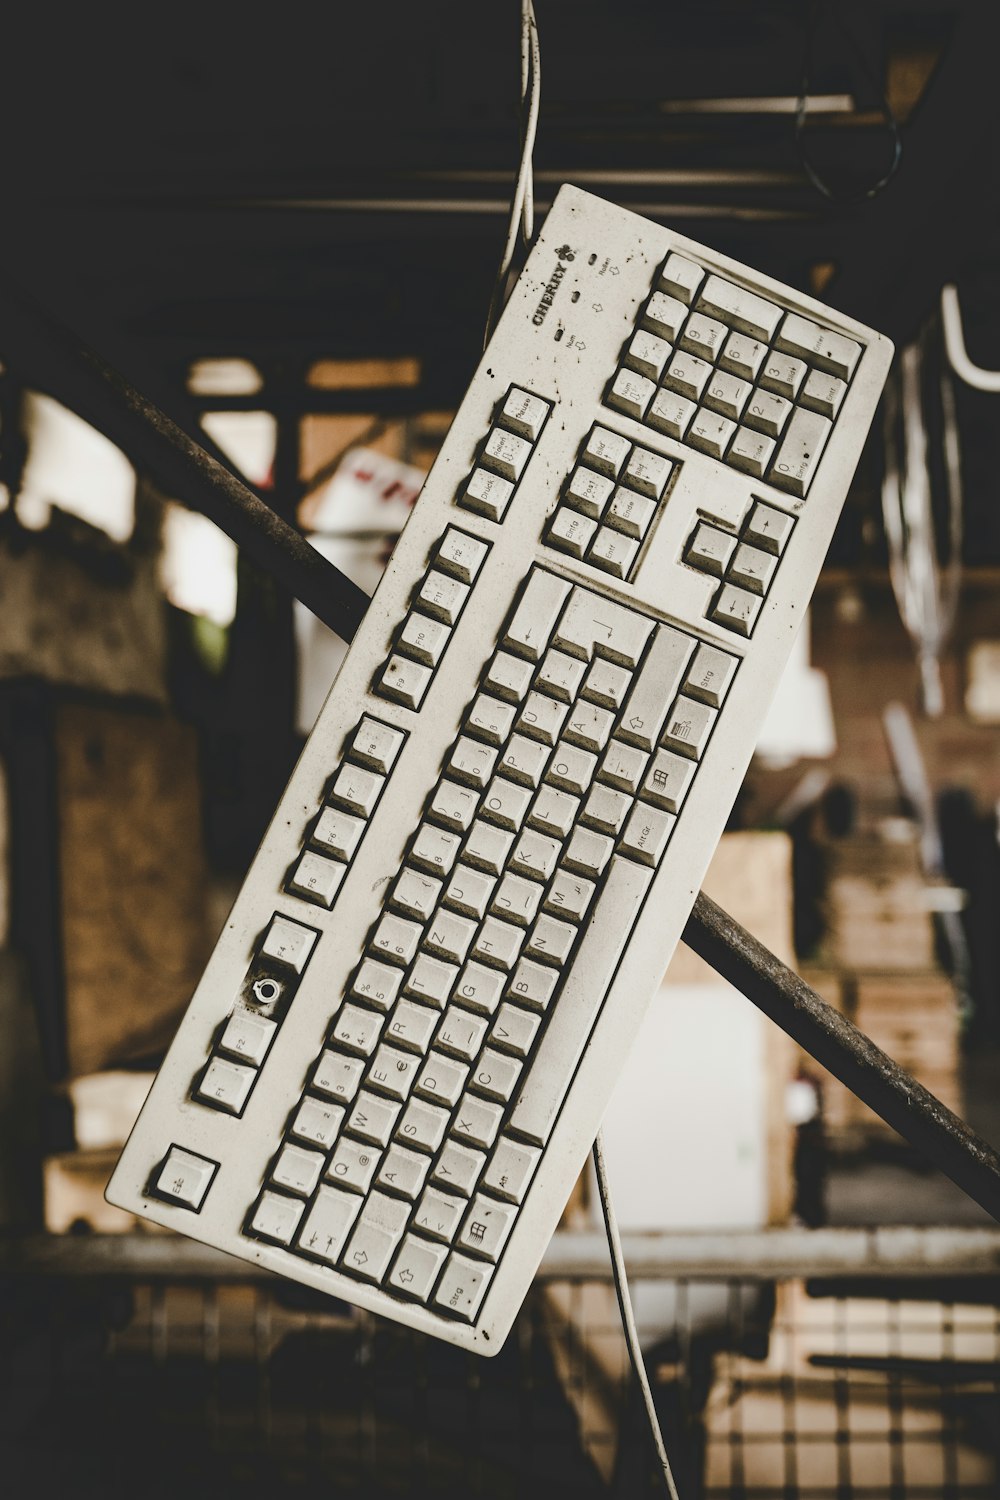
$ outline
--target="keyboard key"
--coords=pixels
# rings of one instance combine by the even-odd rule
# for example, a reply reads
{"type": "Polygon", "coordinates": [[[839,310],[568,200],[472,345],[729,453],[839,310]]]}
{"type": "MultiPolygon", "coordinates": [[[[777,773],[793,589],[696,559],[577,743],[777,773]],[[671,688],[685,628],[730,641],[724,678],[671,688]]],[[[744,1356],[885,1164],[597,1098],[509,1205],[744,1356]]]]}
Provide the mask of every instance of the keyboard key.
{"type": "Polygon", "coordinates": [[[475,923],[464,917],[439,909],[429,925],[423,946],[430,952],[459,965],[464,962],[475,932],[475,923]]]}
{"type": "Polygon", "coordinates": [[[492,913],[522,927],[527,927],[535,917],[541,900],[542,891],[537,882],[507,873],[498,886],[490,908],[492,913]]]}
{"type": "Polygon", "coordinates": [[[818,369],[810,369],[800,399],[802,405],[832,420],[837,416],[847,388],[844,382],[818,369]]]}
{"type": "Polygon", "coordinates": [[[426,1050],[438,1020],[436,1011],[426,1006],[403,999],[395,1008],[388,1019],[384,1037],[395,1044],[413,1052],[422,1053],[426,1050]]]}
{"type": "Polygon", "coordinates": [[[567,485],[564,497],[565,503],[588,518],[599,519],[614,488],[614,479],[582,466],[577,467],[567,485]]]}
{"type": "Polygon", "coordinates": [[[673,750],[693,760],[701,759],[718,712],[702,703],[681,695],[676,701],[669,715],[662,742],[664,747],[673,750]]]}
{"type": "Polygon", "coordinates": [[[695,263],[675,252],[670,252],[659,274],[658,282],[659,288],[688,306],[692,305],[696,294],[704,278],[704,271],[695,263]]]}
{"type": "Polygon", "coordinates": [[[748,291],[713,274],[708,276],[697,299],[698,308],[741,332],[767,344],[771,341],[781,317],[781,309],[757,294],[748,291]]]}
{"type": "Polygon", "coordinates": [[[765,362],[760,378],[760,387],[794,401],[807,374],[807,366],[800,360],[790,355],[772,351],[765,362]]]}
{"type": "Polygon", "coordinates": [[[545,784],[539,791],[531,808],[528,819],[529,825],[557,838],[564,839],[571,832],[579,812],[581,799],[545,784]]]}
{"type": "Polygon", "coordinates": [[[239,1006],[231,1015],[219,1043],[219,1050],[259,1068],[263,1062],[277,1028],[275,1022],[263,1016],[257,1015],[239,1006]]]}
{"type": "Polygon", "coordinates": [[[496,884],[496,877],[474,869],[467,864],[459,864],[454,871],[444,899],[446,905],[463,915],[475,918],[483,918],[488,907],[496,884]]]}
{"type": "Polygon", "coordinates": [[[606,786],[599,785],[592,790],[584,806],[581,816],[581,825],[610,836],[616,836],[621,830],[632,803],[632,799],[629,795],[606,786]]]}
{"type": "Polygon", "coordinates": [[[494,428],[487,438],[482,457],[483,465],[509,481],[517,483],[531,455],[532,447],[530,443],[517,435],[499,428],[494,428]]]}
{"type": "Polygon", "coordinates": [[[239,1115],[242,1111],[257,1075],[255,1069],[215,1056],[210,1061],[196,1093],[197,1098],[233,1115],[239,1115]]]}
{"type": "Polygon", "coordinates": [[[365,823],[361,820],[332,808],[323,808],[312,836],[312,842],[320,845],[331,853],[338,859],[346,862],[350,861],[365,830],[365,823]]]}
{"type": "Polygon", "coordinates": [[[554,746],[558,739],[568,708],[552,696],[538,692],[531,692],[524,704],[516,726],[518,732],[550,747],[554,746]]]}
{"type": "Polygon", "coordinates": [[[771,438],[779,437],[792,411],[792,405],[784,398],[757,388],[753,393],[743,418],[747,425],[771,438]]]}
{"type": "Polygon", "coordinates": [[[642,799],[668,812],[677,813],[680,809],[695,774],[696,766],[691,760],[666,750],[659,750],[655,756],[640,793],[642,799]]]}
{"type": "Polygon", "coordinates": [[[820,327],[798,314],[788,313],[785,317],[774,342],[777,349],[796,356],[845,381],[850,380],[861,353],[860,345],[846,336],[820,327]]]}
{"type": "Polygon", "coordinates": [[[437,1051],[429,1054],[419,1075],[415,1090],[418,1095],[430,1101],[455,1106],[462,1094],[468,1074],[468,1067],[437,1051]]]}
{"type": "Polygon", "coordinates": [[[435,667],[439,662],[451,633],[450,628],[439,621],[417,612],[410,612],[396,643],[397,649],[401,654],[429,667],[435,667]]]}
{"type": "Polygon", "coordinates": [[[539,1016],[521,1007],[506,1002],[500,1007],[489,1033],[488,1040],[493,1046],[522,1059],[528,1056],[540,1025],[539,1016]]]}
{"type": "Polygon", "coordinates": [[[728,373],[717,371],[712,376],[705,393],[705,406],[734,422],[739,422],[752,388],[748,382],[728,373]]]}
{"type": "Polygon", "coordinates": [[[449,525],[437,551],[434,563],[438,569],[455,577],[464,584],[471,584],[476,578],[489,550],[487,543],[449,525]]]}
{"type": "Polygon", "coordinates": [[[385,778],[348,762],[343,765],[335,778],[329,797],[330,804],[363,818],[370,817],[385,784],[385,778]]]}
{"type": "Polygon", "coordinates": [[[412,961],[422,934],[422,929],[420,925],[393,915],[383,915],[370,942],[370,947],[376,956],[387,959],[391,962],[405,967],[412,961]]]}
{"type": "Polygon", "coordinates": [[[545,534],[548,544],[578,559],[583,558],[597,531],[597,522],[566,506],[561,506],[556,511],[545,534]]]}
{"type": "Polygon", "coordinates": [[[688,315],[688,309],[684,302],[663,292],[658,291],[653,293],[640,320],[643,327],[671,343],[675,341],[688,315]]]}
{"type": "Polygon", "coordinates": [[[402,1294],[422,1302],[427,1302],[442,1265],[448,1253],[447,1246],[430,1243],[419,1235],[408,1234],[404,1238],[387,1283],[402,1294]]]}
{"type": "Polygon", "coordinates": [[[483,1187],[500,1197],[515,1203],[521,1203],[541,1156],[540,1150],[503,1136],[496,1146],[482,1179],[483,1187]]]}
{"type": "Polygon", "coordinates": [[[461,847],[461,840],[458,834],[440,829],[425,822],[419,829],[408,857],[413,864],[432,873],[447,875],[461,847]]]}
{"type": "Polygon", "coordinates": [[[298,974],[303,973],[318,935],[316,931],[280,915],[274,915],[259,948],[260,955],[286,967],[298,974]]]}
{"type": "Polygon", "coordinates": [[[473,956],[488,965],[508,971],[513,967],[519,955],[523,940],[523,933],[512,923],[492,917],[487,917],[473,946],[473,956]]]}
{"type": "Polygon", "coordinates": [[[686,324],[679,342],[680,349],[699,356],[710,363],[714,362],[722,348],[729,331],[727,327],[716,319],[697,311],[692,313],[686,324]]]}
{"type": "Polygon", "coordinates": [[[438,1009],[443,1009],[453,989],[459,973],[458,967],[420,952],[406,980],[405,989],[407,993],[438,1009]]]}
{"type": "Polygon", "coordinates": [[[299,860],[288,882],[288,889],[308,899],[316,901],[329,909],[333,904],[346,870],[344,865],[326,858],[314,852],[306,851],[299,860]]]}
{"type": "Polygon", "coordinates": [[[529,576],[527,585],[504,635],[504,642],[514,653],[536,663],[543,654],[556,621],[570,591],[570,584],[540,569],[534,569],[529,576]]]}
{"type": "Polygon", "coordinates": [[[561,977],[557,970],[529,959],[522,959],[518,964],[507,990],[507,994],[521,1005],[528,1006],[537,1011],[545,1010],[561,977]]]}
{"type": "Polygon", "coordinates": [[[586,561],[622,580],[627,577],[633,565],[638,549],[638,542],[611,527],[603,526],[598,531],[592,543],[586,561]]]}
{"type": "Polygon", "coordinates": [[[478,794],[455,782],[445,779],[440,782],[433,795],[428,810],[428,816],[453,831],[464,832],[470,827],[478,805],[478,794]]]}
{"type": "Polygon", "coordinates": [[[357,1092],[364,1069],[364,1062],[327,1049],[321,1055],[313,1074],[312,1085],[317,1091],[343,1103],[349,1103],[357,1092]]]}
{"type": "Polygon", "coordinates": [[[389,1010],[396,1000],[402,979],[402,972],[397,968],[366,958],[362,962],[351,986],[351,994],[384,1012],[389,1010]]]}
{"type": "Polygon", "coordinates": [[[418,709],[429,686],[432,674],[430,669],[398,654],[393,654],[384,669],[378,691],[384,696],[414,710],[418,709]]]}
{"type": "Polygon", "coordinates": [[[439,1148],[450,1119],[449,1111],[428,1103],[421,1099],[410,1099],[397,1129],[397,1136],[411,1145],[433,1153],[439,1148]]]}
{"type": "Polygon", "coordinates": [[[429,1166],[429,1159],[424,1155],[397,1145],[392,1145],[382,1160],[375,1185],[387,1192],[413,1201],[419,1197],[429,1166]]]}
{"type": "Polygon", "coordinates": [[[567,976],[513,1108],[508,1127],[512,1133],[534,1145],[545,1145],[578,1061],[585,1048],[654,873],[650,868],[618,857],[612,861],[593,919],[584,931],[573,969],[567,976]]]}
{"type": "Polygon", "coordinates": [[[598,658],[591,664],[581,691],[582,698],[603,708],[615,712],[621,707],[632,680],[631,672],[602,658],[598,658]]]}
{"type": "Polygon", "coordinates": [[[434,1303],[443,1310],[451,1312],[466,1321],[473,1321],[483,1299],[493,1268],[485,1262],[475,1263],[453,1252],[449,1257],[433,1298],[434,1303]]]}
{"type": "Polygon", "coordinates": [[[485,682],[486,688],[497,697],[511,703],[517,703],[525,696],[530,686],[532,675],[532,668],[527,662],[503,652],[498,652],[494,657],[487,671],[485,682]]]}
{"type": "Polygon", "coordinates": [[[469,733],[476,735],[489,744],[498,747],[505,741],[511,730],[516,712],[515,705],[480,692],[474,701],[466,719],[466,727],[469,733]]]}
{"type": "Polygon", "coordinates": [[[833,425],[826,417],[798,407],[793,414],[768,474],[770,483],[798,497],[804,497],[818,465],[833,425]]]}
{"type": "Polygon", "coordinates": [[[654,381],[658,380],[666,363],[672,352],[672,346],[662,338],[651,332],[641,329],[634,334],[627,347],[624,356],[624,364],[630,369],[654,381]]]}
{"type": "Polygon", "coordinates": [[[388,903],[393,909],[419,921],[426,921],[435,909],[443,889],[442,882],[410,868],[403,868],[388,898],[388,903]]]}
{"type": "Polygon", "coordinates": [[[685,551],[685,560],[700,570],[718,578],[723,577],[737,545],[736,537],[700,522],[685,551]]]}
{"type": "Polygon", "coordinates": [[[752,383],[756,380],[758,372],[768,352],[767,342],[762,342],[752,336],[738,332],[731,335],[724,347],[719,359],[719,367],[744,381],[752,383]]]}
{"type": "Polygon", "coordinates": [[[482,802],[481,813],[483,818],[505,830],[517,831],[523,822],[531,801],[531,791],[505,777],[497,777],[490,785],[482,802]]]}
{"type": "Polygon", "coordinates": [[[732,682],[738,663],[738,659],[713,647],[702,644],[698,647],[694,660],[685,680],[684,688],[686,695],[700,700],[715,708],[720,707],[732,682]]]}
{"type": "Polygon", "coordinates": [[[363,1201],[357,1196],[323,1186],[319,1190],[298,1238],[298,1248],[306,1254],[331,1265],[335,1264],[363,1201]]]}
{"type": "Polygon", "coordinates": [[[432,1181],[468,1197],[472,1194],[486,1160],[486,1154],[448,1139],[432,1174],[432,1181]]]}
{"type": "Polygon", "coordinates": [[[564,860],[566,868],[593,879],[598,878],[609,861],[613,848],[613,842],[604,835],[579,827],[574,833],[566,849],[564,860]]]}
{"type": "Polygon", "coordinates": [[[669,706],[679,689],[696,644],[692,638],[667,626],[661,626],[657,630],[627,699],[617,732],[618,737],[641,750],[651,752],[658,742],[669,706]]]}
{"type": "Polygon", "coordinates": [[[436,570],[431,570],[421,585],[416,602],[422,611],[450,626],[456,623],[470,591],[469,587],[446,573],[436,570]]]}
{"type": "Polygon", "coordinates": [[[367,1086],[400,1103],[405,1102],[415,1078],[417,1067],[416,1057],[384,1044],[377,1049],[364,1080],[367,1086]]]}
{"type": "Polygon", "coordinates": [[[776,556],[781,555],[794,527],[794,521],[792,517],[758,501],[754,505],[750,516],[743,530],[743,537],[753,545],[776,556]]]}
{"type": "Polygon", "coordinates": [[[583,449],[582,459],[589,467],[613,478],[618,476],[631,448],[630,441],[599,426],[594,426],[583,449]]]}
{"type": "Polygon", "coordinates": [[[656,866],[662,857],[676,820],[675,815],[640,803],[634,807],[618,846],[619,853],[638,860],[648,866],[656,866]]]}
{"type": "Polygon", "coordinates": [[[499,1202],[482,1194],[477,1194],[470,1207],[457,1240],[459,1246],[493,1261],[498,1258],[513,1225],[517,1208],[499,1202]]]}
{"type": "Polygon", "coordinates": [[[345,1130],[369,1143],[385,1147],[390,1139],[400,1111],[397,1103],[385,1099],[363,1089],[358,1095],[348,1115],[345,1130]]]}
{"type": "MultiPolygon", "coordinates": [[[[521,1071],[521,1061],[487,1046],[474,1066],[470,1080],[470,1088],[501,1104],[507,1103],[512,1096],[521,1071]]],[[[493,1135],[489,1141],[482,1142],[487,1146],[492,1143],[493,1135]]],[[[498,1125],[503,1113],[498,1111],[498,1125]]],[[[460,1117],[464,1107],[464,1103],[459,1112],[460,1117]]]]}
{"type": "Polygon", "coordinates": [[[457,1109],[451,1135],[464,1143],[482,1149],[488,1149],[496,1139],[503,1119],[503,1110],[498,1104],[470,1096],[464,1098],[457,1109]]]}
{"type": "Polygon", "coordinates": [[[464,967],[454,996],[463,1006],[475,1011],[490,1015],[494,1012],[500,1000],[506,980],[503,972],[476,962],[470,962],[464,967]]]}
{"type": "Polygon", "coordinates": [[[453,749],[447,769],[450,776],[456,780],[480,789],[485,787],[493,773],[497,757],[495,750],[466,736],[459,736],[453,749]]]}
{"type": "Polygon", "coordinates": [[[555,839],[535,831],[529,830],[522,833],[515,841],[509,867],[511,871],[527,876],[535,881],[547,882],[555,868],[561,846],[555,839]]]}
{"type": "Polygon", "coordinates": [[[722,459],[736,431],[736,423],[712,411],[703,410],[699,412],[688,431],[687,440],[692,446],[714,458],[722,459]]]}
{"type": "Polygon", "coordinates": [[[500,423],[506,428],[533,444],[537,441],[550,409],[550,404],[541,398],[518,387],[513,387],[505,399],[499,419],[500,423]]]}
{"type": "Polygon", "coordinates": [[[464,1199],[445,1193],[434,1187],[429,1187],[423,1192],[414,1217],[414,1227],[434,1240],[446,1244],[451,1241],[466,1210],[466,1203],[464,1199]]]}
{"type": "Polygon", "coordinates": [[[321,1153],[304,1149],[292,1144],[285,1144],[270,1175],[275,1184],[303,1197],[309,1197],[318,1183],[325,1159],[321,1153]]]}
{"type": "Polygon", "coordinates": [[[550,753],[548,747],[521,734],[514,733],[500,759],[499,770],[501,777],[510,779],[523,786],[535,788],[539,785],[550,753]]]}
{"type": "Polygon", "coordinates": [[[383,1025],[383,1017],[361,1006],[346,1003],[340,1009],[331,1027],[330,1040],[346,1051],[364,1057],[370,1056],[377,1044],[383,1025]]]}
{"type": "MultiPolygon", "coordinates": [[[[576,929],[569,924],[546,915],[538,918],[529,938],[526,949],[527,956],[555,966],[561,969],[566,962],[576,937],[576,929]]],[[[584,834],[583,837],[598,837],[584,834]]]]}
{"type": "Polygon", "coordinates": [[[168,1199],[196,1212],[199,1211],[218,1168],[218,1163],[174,1145],[170,1149],[166,1159],[157,1177],[155,1189],[158,1196],[168,1199]]]}
{"type": "Polygon", "coordinates": [[[347,1113],[342,1106],[329,1104],[318,1098],[307,1094],[298,1108],[291,1129],[295,1137],[327,1150],[333,1146],[347,1113]]]}
{"type": "Polygon", "coordinates": [[[545,898],[544,908],[546,912],[566,919],[575,923],[581,922],[587,911],[596,889],[594,883],[563,869],[559,869],[545,898]]]}
{"type": "Polygon", "coordinates": [[[563,741],[556,749],[552,756],[547,773],[547,781],[564,790],[579,796],[585,794],[593,781],[597,765],[597,756],[563,741]]]}
{"type": "Polygon", "coordinates": [[[777,561],[772,554],[742,542],[736,550],[727,575],[730,581],[762,596],[766,594],[777,566],[777,561]]]}
{"type": "Polygon", "coordinates": [[[283,1194],[265,1191],[261,1196],[251,1221],[251,1229],[254,1234],[279,1245],[289,1246],[305,1207],[304,1203],[283,1194]]]}
{"type": "MultiPolygon", "coordinates": [[[[464,852],[464,859],[474,867],[494,876],[499,875],[506,861],[513,839],[513,834],[478,818],[470,829],[464,852]]],[[[491,795],[496,791],[497,782],[491,788],[491,795]]],[[[500,786],[510,785],[501,781],[500,786]]]]}
{"type": "Polygon", "coordinates": [[[646,377],[622,368],[616,375],[608,394],[607,403],[614,408],[635,419],[641,421],[656,391],[656,385],[646,377]]]}
{"type": "Polygon", "coordinates": [[[626,746],[615,740],[608,747],[597,773],[599,780],[634,795],[637,791],[648,762],[648,755],[631,746],[626,746]]]}
{"type": "Polygon", "coordinates": [[[344,1268],[371,1282],[378,1282],[383,1278],[397,1246],[402,1237],[409,1214],[409,1205],[380,1192],[372,1192],[362,1210],[342,1258],[344,1268]]]}
{"type": "Polygon", "coordinates": [[[344,1137],[338,1142],[326,1170],[326,1178],[351,1193],[362,1194],[367,1192],[380,1159],[380,1153],[369,1145],[344,1137]]]}
{"type": "Polygon", "coordinates": [[[588,662],[596,654],[629,667],[637,666],[653,627],[652,621],[634,611],[583,588],[575,587],[555,630],[553,644],[588,662]]]}
{"type": "Polygon", "coordinates": [[[664,384],[667,388],[688,399],[696,402],[700,401],[704,389],[712,373],[712,365],[696,355],[683,351],[678,351],[672,358],[664,379],[664,384]]]}
{"type": "MultiPolygon", "coordinates": [[[[502,520],[514,490],[514,485],[507,479],[482,467],[476,467],[468,481],[459,503],[464,507],[497,522],[502,520]]],[[[440,566],[448,571],[453,571],[442,561],[440,566]]]]}
{"type": "Polygon", "coordinates": [[[738,429],[727,454],[727,462],[755,478],[763,478],[775,449],[775,444],[773,440],[742,425],[738,429]]]}
{"type": "Polygon", "coordinates": [[[552,649],[546,652],[538,672],[536,683],[537,688],[567,704],[573,701],[577,695],[586,668],[585,664],[563,652],[552,649]]]}
{"type": "Polygon", "coordinates": [[[656,512],[656,502],[625,487],[621,487],[616,490],[606,515],[607,525],[631,538],[640,539],[645,535],[656,512]]]}
{"type": "Polygon", "coordinates": [[[465,1062],[471,1062],[477,1055],[484,1039],[488,1023],[482,1016],[453,1005],[446,1010],[442,1018],[434,1045],[442,1051],[465,1062]]]}
{"type": "Polygon", "coordinates": [[[647,420],[650,426],[677,440],[683,440],[692,419],[698,409],[696,403],[674,391],[661,388],[657,392],[649,409],[647,420]]]}
{"type": "Polygon", "coordinates": [[[565,728],[565,741],[595,755],[602,751],[610,738],[614,723],[614,715],[595,704],[580,700],[572,706],[565,728]]]}
{"type": "Polygon", "coordinates": [[[356,730],[352,740],[349,758],[384,776],[388,775],[394,765],[405,739],[403,732],[366,715],[356,730]]]}

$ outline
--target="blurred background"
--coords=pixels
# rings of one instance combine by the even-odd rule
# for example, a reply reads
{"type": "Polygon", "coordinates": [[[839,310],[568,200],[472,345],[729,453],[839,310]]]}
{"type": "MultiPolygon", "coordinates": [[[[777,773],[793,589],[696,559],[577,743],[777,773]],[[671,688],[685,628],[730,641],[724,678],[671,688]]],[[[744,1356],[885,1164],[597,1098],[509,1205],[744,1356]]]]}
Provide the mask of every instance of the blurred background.
{"type": "MultiPolygon", "coordinates": [[[[0,248],[0,1330],[0,1473],[9,1496],[211,1494],[620,1495],[655,1493],[588,1176],[582,1180],[503,1355],[484,1363],[140,1224],[102,1201],[104,1184],[346,648],[178,494],[141,452],[116,447],[114,411],[81,413],[73,355],[54,355],[44,319],[70,327],[229,465],[365,590],[371,593],[476,365],[518,157],[519,5],[385,2],[266,17],[94,10],[12,17],[0,114],[5,233],[0,248]]],[[[538,214],[569,180],[822,298],[893,337],[898,358],[803,630],[705,890],[988,1140],[1000,1147],[1000,514],[996,434],[1000,401],[1000,216],[996,199],[998,10],[966,0],[880,0],[843,4],[537,0],[544,80],[534,177],[538,214]]],[[[640,1324],[684,1496],[992,1496],[1000,1492],[1000,1233],[989,1218],[684,947],[670,968],[605,1123],[611,1181],[633,1264],[640,1324]]]]}

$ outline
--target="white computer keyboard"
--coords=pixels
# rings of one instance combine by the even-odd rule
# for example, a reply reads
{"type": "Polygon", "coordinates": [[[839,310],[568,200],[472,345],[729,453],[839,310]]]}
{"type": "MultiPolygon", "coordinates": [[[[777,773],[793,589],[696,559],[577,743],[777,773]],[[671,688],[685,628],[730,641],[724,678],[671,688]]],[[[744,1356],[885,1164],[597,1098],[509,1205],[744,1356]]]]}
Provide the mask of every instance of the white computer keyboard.
{"type": "MultiPolygon", "coordinates": [[[[891,360],[889,341],[727,258],[570,186],[559,193],[293,775],[107,1191],[111,1202],[275,1271],[486,1355],[500,1349],[594,1137],[618,1073],[682,930],[738,788],[838,517],[891,360]]],[[[636,1142],[654,1156],[682,1142],[636,1142]]]]}

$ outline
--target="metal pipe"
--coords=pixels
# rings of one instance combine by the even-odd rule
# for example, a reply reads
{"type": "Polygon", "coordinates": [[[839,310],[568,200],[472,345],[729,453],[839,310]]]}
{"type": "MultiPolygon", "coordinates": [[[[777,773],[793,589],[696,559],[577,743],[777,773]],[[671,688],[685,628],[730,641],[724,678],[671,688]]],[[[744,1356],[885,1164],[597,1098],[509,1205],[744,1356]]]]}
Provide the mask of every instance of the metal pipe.
{"type": "Polygon", "coordinates": [[[999,1222],[1000,1218],[1000,1155],[928,1091],[704,894],[699,895],[683,936],[686,943],[908,1141],[999,1222]]]}

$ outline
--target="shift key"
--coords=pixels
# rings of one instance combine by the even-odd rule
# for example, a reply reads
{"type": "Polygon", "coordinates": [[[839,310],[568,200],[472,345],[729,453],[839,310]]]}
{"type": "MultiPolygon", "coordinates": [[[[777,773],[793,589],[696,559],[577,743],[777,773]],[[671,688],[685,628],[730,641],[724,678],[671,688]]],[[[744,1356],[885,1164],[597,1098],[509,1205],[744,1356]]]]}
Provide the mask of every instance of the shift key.
{"type": "Polygon", "coordinates": [[[657,631],[627,698],[616,737],[649,753],[657,746],[669,709],[682,685],[685,672],[695,648],[695,641],[690,637],[668,626],[661,626],[657,631]]]}

